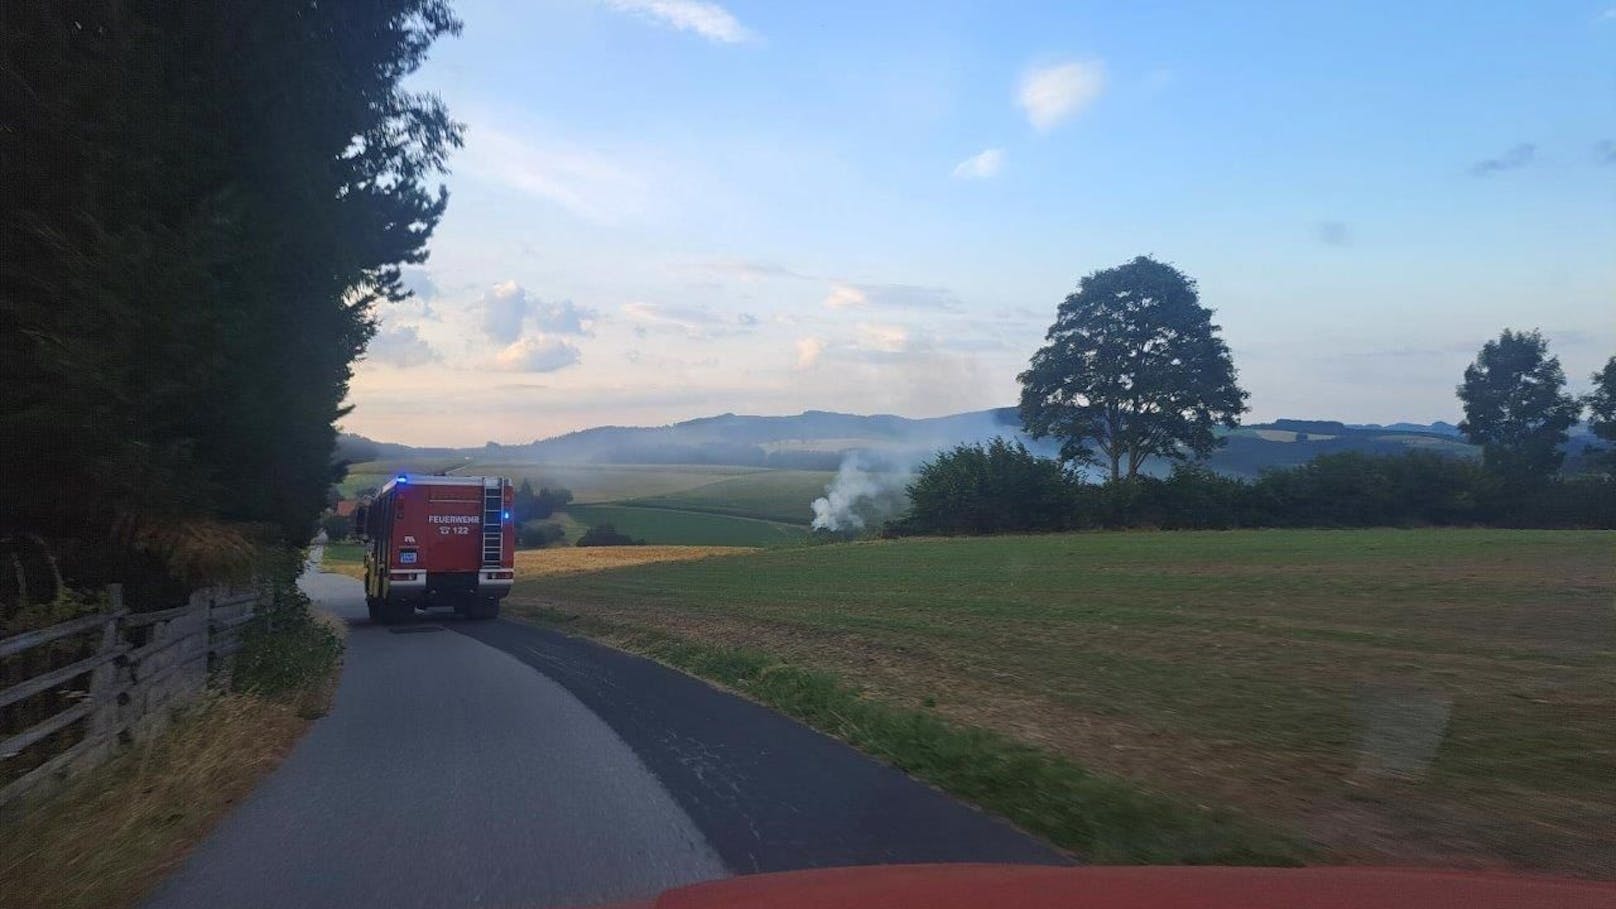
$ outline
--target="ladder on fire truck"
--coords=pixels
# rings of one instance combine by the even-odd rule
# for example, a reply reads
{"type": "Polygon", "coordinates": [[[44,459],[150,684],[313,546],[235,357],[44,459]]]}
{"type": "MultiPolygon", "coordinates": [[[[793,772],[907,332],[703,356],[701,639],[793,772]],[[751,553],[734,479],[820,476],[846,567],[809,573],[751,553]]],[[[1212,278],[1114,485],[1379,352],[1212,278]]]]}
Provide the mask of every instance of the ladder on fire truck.
{"type": "Polygon", "coordinates": [[[502,483],[497,477],[485,481],[483,491],[482,540],[482,563],[484,567],[499,567],[501,563],[503,543],[503,512],[502,483]]]}

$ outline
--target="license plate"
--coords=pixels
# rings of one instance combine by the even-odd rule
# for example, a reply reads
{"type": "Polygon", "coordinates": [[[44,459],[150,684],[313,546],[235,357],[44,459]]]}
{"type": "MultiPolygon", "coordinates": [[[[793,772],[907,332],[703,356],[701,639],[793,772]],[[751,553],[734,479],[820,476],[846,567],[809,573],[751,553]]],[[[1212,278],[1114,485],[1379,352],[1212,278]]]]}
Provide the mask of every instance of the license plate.
{"type": "Polygon", "coordinates": [[[400,564],[413,564],[417,562],[417,553],[412,551],[405,551],[400,553],[400,564]]]}

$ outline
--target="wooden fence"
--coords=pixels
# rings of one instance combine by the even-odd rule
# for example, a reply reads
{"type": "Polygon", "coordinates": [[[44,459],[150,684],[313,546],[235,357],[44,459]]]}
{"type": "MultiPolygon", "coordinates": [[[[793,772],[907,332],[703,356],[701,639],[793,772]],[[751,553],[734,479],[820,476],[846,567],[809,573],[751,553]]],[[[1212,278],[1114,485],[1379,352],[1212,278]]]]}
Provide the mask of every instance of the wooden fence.
{"type": "Polygon", "coordinates": [[[124,604],[120,585],[110,585],[109,610],[0,639],[0,659],[9,659],[47,644],[78,636],[94,639],[93,653],[72,663],[40,673],[0,691],[0,709],[55,690],[71,705],[0,741],[0,768],[34,745],[75,726],[81,731],[74,743],[0,788],[0,807],[46,783],[101,762],[118,746],[152,735],[165,726],[174,710],[198,698],[206,688],[210,670],[240,648],[239,633],[255,614],[260,597],[259,591],[211,589],[195,592],[183,606],[152,612],[131,612],[124,604]]]}

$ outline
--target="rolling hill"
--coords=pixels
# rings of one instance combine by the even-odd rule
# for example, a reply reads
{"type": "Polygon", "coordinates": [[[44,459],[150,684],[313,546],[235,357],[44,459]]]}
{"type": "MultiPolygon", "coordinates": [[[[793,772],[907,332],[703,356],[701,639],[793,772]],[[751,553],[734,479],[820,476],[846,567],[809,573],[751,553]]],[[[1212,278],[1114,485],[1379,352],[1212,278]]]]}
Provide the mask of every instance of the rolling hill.
{"type": "MultiPolygon", "coordinates": [[[[944,448],[1005,435],[1020,439],[1038,454],[1055,455],[1058,446],[1022,436],[1014,408],[1001,408],[926,419],[813,411],[791,416],[721,415],[657,427],[599,427],[517,445],[488,444],[469,448],[420,448],[344,435],[336,453],[351,464],[338,490],[349,498],[377,488],[398,472],[492,474],[573,491],[573,504],[558,514],[569,541],[594,523],[616,523],[632,535],[659,544],[780,546],[804,541],[816,512],[813,502],[843,481],[900,495],[915,466],[944,448]]],[[[1322,455],[1352,452],[1384,456],[1418,450],[1467,459],[1479,456],[1479,449],[1465,442],[1451,423],[1350,424],[1327,420],[1281,419],[1223,431],[1223,443],[1206,465],[1227,476],[1254,478],[1265,470],[1298,466],[1322,455]]],[[[1567,471],[1584,469],[1592,436],[1579,426],[1568,444],[1567,471]]],[[[1146,474],[1166,475],[1172,464],[1156,459],[1144,465],[1146,474]]],[[[877,523],[887,515],[885,505],[861,517],[877,523]]]]}
{"type": "MultiPolygon", "coordinates": [[[[813,411],[787,416],[721,415],[654,427],[601,426],[522,444],[489,444],[467,448],[414,448],[345,434],[339,442],[338,457],[351,461],[518,465],[716,465],[808,471],[835,471],[849,451],[872,452],[894,462],[911,463],[952,445],[1014,435],[1038,453],[1053,455],[1058,447],[1048,441],[1035,441],[1022,436],[1015,408],[1000,408],[926,419],[813,411]]],[[[1460,439],[1453,424],[1346,424],[1339,421],[1283,419],[1227,431],[1225,445],[1210,459],[1211,468],[1231,475],[1252,476],[1267,468],[1293,466],[1322,454],[1350,451],[1387,454],[1408,450],[1437,451],[1458,456],[1474,456],[1476,449],[1460,439]]],[[[1146,467],[1151,473],[1165,473],[1171,465],[1159,461],[1146,467]]]]}

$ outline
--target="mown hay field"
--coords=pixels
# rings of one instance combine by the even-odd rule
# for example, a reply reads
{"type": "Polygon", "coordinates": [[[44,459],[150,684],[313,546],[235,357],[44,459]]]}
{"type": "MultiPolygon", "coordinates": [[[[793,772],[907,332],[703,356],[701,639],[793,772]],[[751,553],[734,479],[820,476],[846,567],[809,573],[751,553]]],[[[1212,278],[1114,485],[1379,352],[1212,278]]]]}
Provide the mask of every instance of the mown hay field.
{"type": "MultiPolygon", "coordinates": [[[[767,547],[789,545],[804,542],[808,532],[805,526],[726,515],[668,509],[617,505],[567,506],[564,513],[575,526],[584,528],[609,523],[619,532],[655,545],[767,547]]],[[[571,535],[568,542],[575,541],[577,535],[571,535]]]]}
{"type": "Polygon", "coordinates": [[[725,558],[650,564],[519,584],[507,609],[607,637],[649,633],[709,646],[746,648],[807,669],[830,671],[874,698],[1007,735],[1189,805],[1224,805],[1306,841],[1324,860],[1526,867],[1616,877],[1616,576],[1616,533],[1468,529],[1084,534],[879,542],[778,549],[725,558]]]}

